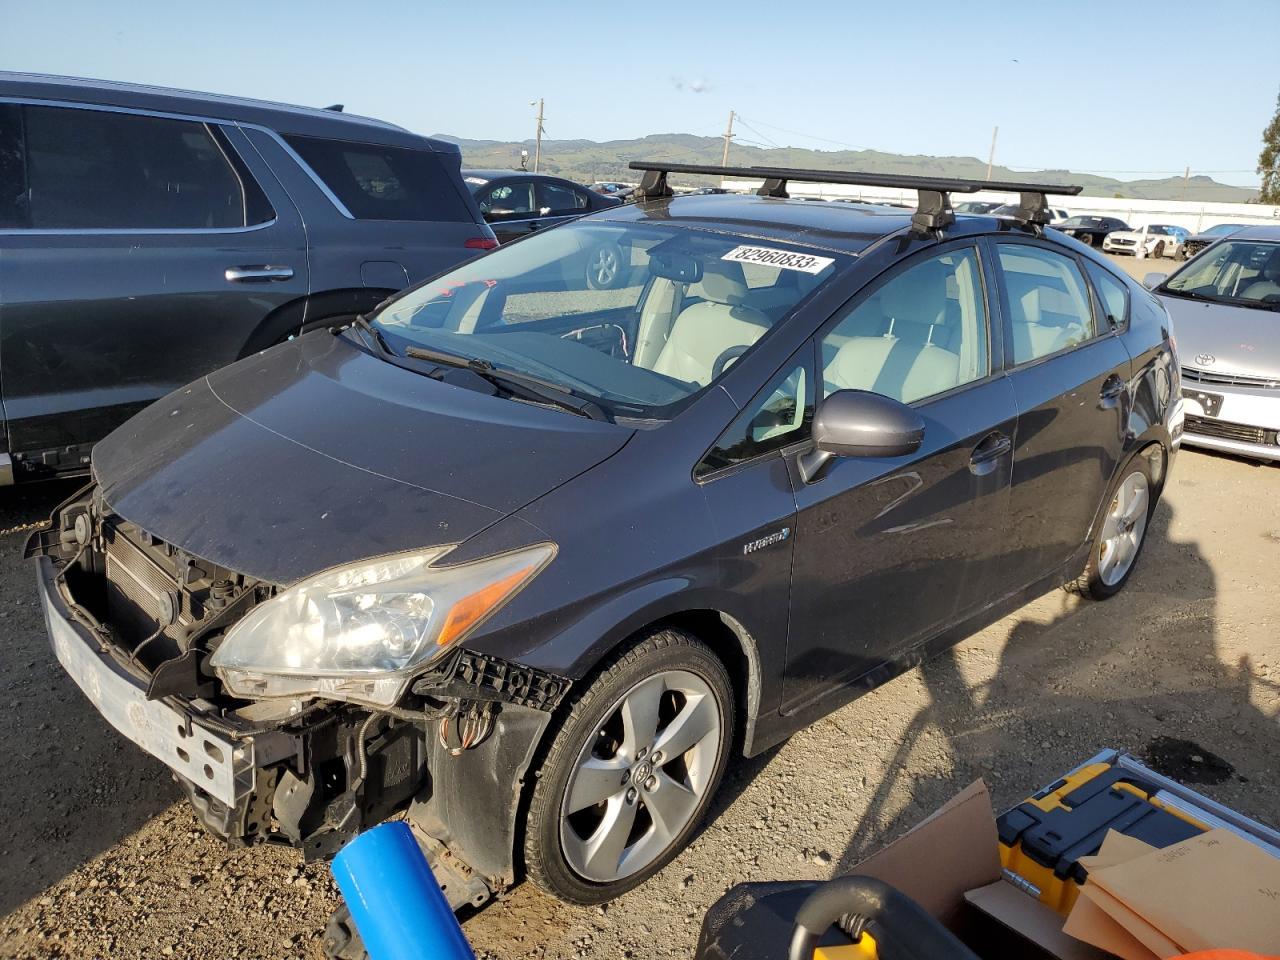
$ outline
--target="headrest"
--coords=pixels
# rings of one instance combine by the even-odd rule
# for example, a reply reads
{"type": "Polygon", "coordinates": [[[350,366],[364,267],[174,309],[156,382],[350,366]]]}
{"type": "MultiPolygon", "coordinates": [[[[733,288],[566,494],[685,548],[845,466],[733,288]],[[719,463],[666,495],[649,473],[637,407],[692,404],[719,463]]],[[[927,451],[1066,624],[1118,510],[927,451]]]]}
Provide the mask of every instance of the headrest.
{"type": "Polygon", "coordinates": [[[746,297],[748,291],[742,267],[739,263],[718,260],[710,260],[705,263],[701,284],[701,293],[705,299],[714,302],[734,306],[742,304],[746,297]]]}
{"type": "Polygon", "coordinates": [[[1276,249],[1270,256],[1260,272],[1261,276],[1266,279],[1275,282],[1280,283],[1280,249],[1276,249]]]}
{"type": "Polygon", "coordinates": [[[881,289],[879,296],[883,312],[894,321],[905,321],[923,324],[937,324],[945,318],[946,286],[950,268],[938,260],[918,267],[892,280],[881,289]]]}

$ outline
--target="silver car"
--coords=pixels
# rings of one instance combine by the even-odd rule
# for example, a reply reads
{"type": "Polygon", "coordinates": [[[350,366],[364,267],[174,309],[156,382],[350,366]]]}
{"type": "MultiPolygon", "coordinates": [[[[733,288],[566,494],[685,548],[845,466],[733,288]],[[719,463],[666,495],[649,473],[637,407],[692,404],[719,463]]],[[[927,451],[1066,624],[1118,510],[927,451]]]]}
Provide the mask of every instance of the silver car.
{"type": "Polygon", "coordinates": [[[1170,276],[1148,273],[1145,282],[1164,304],[1173,320],[1180,353],[1185,417],[1184,443],[1260,459],[1280,461],[1280,227],[1263,226],[1246,228],[1212,246],[1170,276]]]}

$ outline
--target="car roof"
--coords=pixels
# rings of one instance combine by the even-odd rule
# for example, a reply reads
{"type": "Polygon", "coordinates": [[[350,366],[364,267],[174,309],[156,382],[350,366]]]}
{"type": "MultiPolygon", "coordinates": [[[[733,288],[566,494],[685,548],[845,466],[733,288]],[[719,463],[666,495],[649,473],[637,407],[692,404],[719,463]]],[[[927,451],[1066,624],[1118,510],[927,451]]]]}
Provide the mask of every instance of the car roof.
{"type": "Polygon", "coordinates": [[[1264,225],[1245,226],[1238,231],[1230,235],[1230,239],[1242,240],[1280,241],[1280,226],[1264,225]]]}
{"type": "MultiPolygon", "coordinates": [[[[910,227],[912,211],[889,209],[881,211],[843,203],[814,203],[797,200],[733,194],[690,195],[625,204],[589,215],[586,219],[628,222],[680,223],[690,227],[824,248],[843,253],[858,253],[880,238],[910,227]]],[[[998,221],[992,218],[965,216],[964,224],[986,224],[991,231],[997,230],[998,221]]]]}
{"type": "Polygon", "coordinates": [[[513,169],[492,169],[464,168],[461,173],[465,177],[472,177],[485,179],[486,181],[515,176],[558,181],[575,182],[560,176],[525,170],[513,169]]]}
{"type": "Polygon", "coordinates": [[[332,110],[154,86],[84,78],[0,71],[0,97],[7,97],[69,102],[203,117],[216,120],[236,121],[263,126],[283,134],[326,137],[450,153],[459,153],[457,145],[415,134],[388,122],[332,110]]]}

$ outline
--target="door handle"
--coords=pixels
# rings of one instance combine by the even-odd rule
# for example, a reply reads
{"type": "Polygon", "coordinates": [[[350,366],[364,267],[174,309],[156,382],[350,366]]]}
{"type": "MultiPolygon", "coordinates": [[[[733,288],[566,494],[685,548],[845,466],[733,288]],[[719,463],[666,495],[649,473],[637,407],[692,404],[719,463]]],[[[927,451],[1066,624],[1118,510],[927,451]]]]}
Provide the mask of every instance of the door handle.
{"type": "Polygon", "coordinates": [[[998,432],[993,432],[986,437],[974,448],[969,461],[969,469],[974,475],[983,476],[994,471],[997,461],[1012,451],[1012,441],[1008,436],[998,432]]]}
{"type": "Polygon", "coordinates": [[[1100,393],[1099,405],[1100,409],[1110,409],[1115,407],[1126,392],[1126,384],[1117,377],[1108,379],[1104,384],[1100,393]]]}
{"type": "Polygon", "coordinates": [[[226,280],[230,282],[260,282],[281,281],[291,279],[294,275],[294,270],[287,266],[255,265],[227,267],[224,274],[226,280]]]}

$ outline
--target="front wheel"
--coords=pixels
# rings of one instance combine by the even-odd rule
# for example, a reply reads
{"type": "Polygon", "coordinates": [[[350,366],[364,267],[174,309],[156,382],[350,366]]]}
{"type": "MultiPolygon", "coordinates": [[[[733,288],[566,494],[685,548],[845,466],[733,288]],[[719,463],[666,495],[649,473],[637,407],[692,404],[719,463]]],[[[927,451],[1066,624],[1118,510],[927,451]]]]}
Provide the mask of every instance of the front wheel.
{"type": "Polygon", "coordinates": [[[1094,239],[1092,235],[1086,233],[1077,235],[1077,237],[1080,241],[1087,246],[1094,247],[1094,239]]]}
{"type": "Polygon", "coordinates": [[[570,903],[593,904],[610,900],[639,885],[673,859],[694,833],[723,775],[734,733],[733,692],[726,669],[708,647],[684,631],[669,629],[646,635],[613,659],[589,685],[561,725],[540,768],[530,803],[525,833],[525,860],[529,877],[544,891],[570,903]]]}
{"type": "Polygon", "coordinates": [[[1144,457],[1138,455],[1126,466],[1105,507],[1102,521],[1092,543],[1089,559],[1082,574],[1066,587],[1069,591],[1094,600],[1104,600],[1119,592],[1132,574],[1145,541],[1145,533],[1158,496],[1148,463],[1144,457]]]}
{"type": "Polygon", "coordinates": [[[1152,256],[1157,259],[1160,259],[1164,257],[1165,249],[1164,242],[1160,241],[1156,245],[1153,251],[1152,256]]]}

